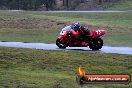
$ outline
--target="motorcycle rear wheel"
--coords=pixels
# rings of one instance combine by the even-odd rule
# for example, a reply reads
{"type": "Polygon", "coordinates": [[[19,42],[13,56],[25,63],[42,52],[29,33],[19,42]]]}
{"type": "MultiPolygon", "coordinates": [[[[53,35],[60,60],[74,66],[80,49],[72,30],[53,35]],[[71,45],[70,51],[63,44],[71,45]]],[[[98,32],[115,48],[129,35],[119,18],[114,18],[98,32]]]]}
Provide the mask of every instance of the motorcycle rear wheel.
{"type": "Polygon", "coordinates": [[[103,40],[101,38],[97,38],[95,39],[90,43],[89,48],[93,50],[98,50],[102,48],[103,44],[103,40]]]}
{"type": "Polygon", "coordinates": [[[66,44],[62,43],[63,42],[59,39],[56,40],[56,45],[60,48],[64,49],[68,46],[66,44]]]}

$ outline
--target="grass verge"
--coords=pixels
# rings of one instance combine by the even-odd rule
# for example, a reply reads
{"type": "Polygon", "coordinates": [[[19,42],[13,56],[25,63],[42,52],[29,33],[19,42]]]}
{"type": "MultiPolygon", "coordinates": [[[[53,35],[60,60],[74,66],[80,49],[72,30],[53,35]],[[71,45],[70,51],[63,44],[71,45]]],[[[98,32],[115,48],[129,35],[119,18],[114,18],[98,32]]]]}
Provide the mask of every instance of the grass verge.
{"type": "Polygon", "coordinates": [[[132,1],[130,0],[123,0],[121,1],[120,1],[116,3],[110,3],[111,7],[104,10],[132,10],[132,1]]]}
{"type": "Polygon", "coordinates": [[[19,88],[17,87],[24,88],[90,88],[130,88],[132,87],[132,83],[126,85],[122,84],[92,84],[80,86],[76,83],[75,79],[77,72],[78,66],[81,65],[87,69],[87,73],[90,74],[131,74],[132,76],[132,56],[130,55],[110,54],[97,53],[93,52],[93,53],[65,51],[50,51],[40,50],[26,49],[10,48],[0,47],[0,87],[3,88],[7,87],[10,88],[19,88]]]}

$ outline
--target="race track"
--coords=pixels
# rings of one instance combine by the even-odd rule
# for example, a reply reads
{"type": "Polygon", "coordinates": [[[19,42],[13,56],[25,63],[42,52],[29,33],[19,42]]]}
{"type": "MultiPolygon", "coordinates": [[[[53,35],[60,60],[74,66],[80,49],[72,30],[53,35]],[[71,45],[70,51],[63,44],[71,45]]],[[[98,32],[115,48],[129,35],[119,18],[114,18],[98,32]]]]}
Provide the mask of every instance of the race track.
{"type": "Polygon", "coordinates": [[[45,11],[48,12],[73,12],[77,13],[75,12],[88,13],[108,13],[111,12],[109,13],[113,12],[115,13],[115,12],[119,13],[117,12],[121,13],[119,12],[132,12],[132,10],[127,10],[129,11],[45,11]]]}
{"type": "Polygon", "coordinates": [[[82,51],[91,52],[95,52],[110,53],[125,54],[127,54],[132,55],[132,48],[128,47],[118,47],[104,46],[103,47],[101,50],[97,51],[93,51],[86,47],[68,47],[65,49],[59,49],[55,44],[51,44],[39,43],[29,43],[15,42],[0,42],[0,46],[12,47],[23,48],[39,49],[48,50],[69,50],[82,51]]]}

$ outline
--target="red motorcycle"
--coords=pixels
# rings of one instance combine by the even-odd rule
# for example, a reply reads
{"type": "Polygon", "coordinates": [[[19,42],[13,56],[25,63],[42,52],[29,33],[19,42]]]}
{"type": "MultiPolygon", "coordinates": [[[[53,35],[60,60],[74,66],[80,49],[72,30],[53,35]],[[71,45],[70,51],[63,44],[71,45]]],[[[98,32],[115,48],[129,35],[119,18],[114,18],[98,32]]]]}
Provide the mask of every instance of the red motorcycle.
{"type": "Polygon", "coordinates": [[[69,31],[61,31],[61,32],[57,40],[56,39],[56,44],[59,48],[63,48],[64,49],[69,46],[70,47],[86,47],[90,46],[88,47],[93,50],[97,50],[101,49],[103,45],[103,41],[100,37],[106,34],[106,31],[104,30],[92,30],[88,32],[90,33],[83,33],[82,35],[82,33],[78,31],[71,30],[69,31]]]}

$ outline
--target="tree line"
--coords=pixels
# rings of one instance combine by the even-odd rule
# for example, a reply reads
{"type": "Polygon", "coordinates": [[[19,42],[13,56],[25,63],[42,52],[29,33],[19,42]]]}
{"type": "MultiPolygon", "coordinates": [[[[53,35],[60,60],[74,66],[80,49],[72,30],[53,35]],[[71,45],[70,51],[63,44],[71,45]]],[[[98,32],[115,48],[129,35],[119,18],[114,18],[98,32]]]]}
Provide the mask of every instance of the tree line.
{"type": "Polygon", "coordinates": [[[71,9],[69,8],[75,7],[81,3],[90,2],[97,2],[95,3],[101,4],[107,2],[111,2],[122,1],[120,0],[0,0],[0,9],[16,10],[37,10],[41,9],[46,10],[59,10],[61,7],[65,7],[67,9],[71,9]]]}

